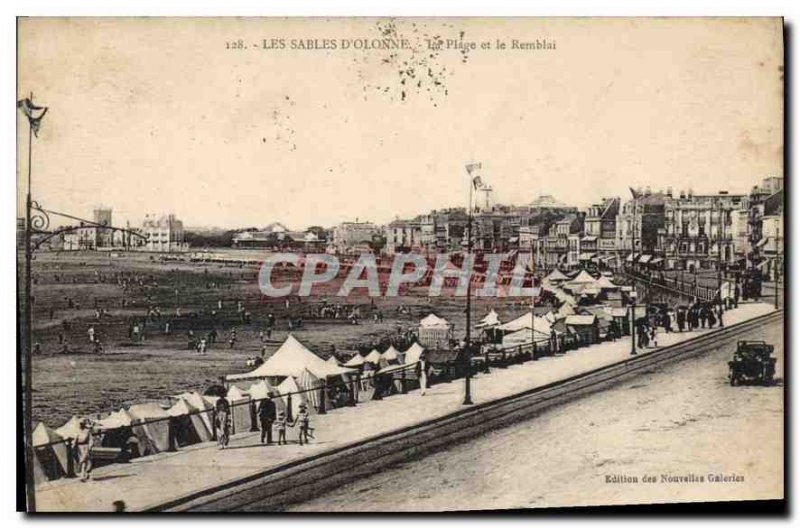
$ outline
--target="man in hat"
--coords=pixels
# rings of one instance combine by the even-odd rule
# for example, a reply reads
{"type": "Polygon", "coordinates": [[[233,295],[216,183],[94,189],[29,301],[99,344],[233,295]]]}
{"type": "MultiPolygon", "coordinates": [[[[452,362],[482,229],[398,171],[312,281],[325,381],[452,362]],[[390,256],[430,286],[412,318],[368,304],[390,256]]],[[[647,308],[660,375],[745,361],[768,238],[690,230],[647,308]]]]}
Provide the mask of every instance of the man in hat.
{"type": "Polygon", "coordinates": [[[266,438],[267,445],[272,444],[272,431],[273,423],[276,418],[276,409],[275,404],[272,400],[271,395],[268,395],[266,399],[262,400],[259,404],[257,412],[259,419],[261,431],[261,443],[264,444],[266,438]]]}

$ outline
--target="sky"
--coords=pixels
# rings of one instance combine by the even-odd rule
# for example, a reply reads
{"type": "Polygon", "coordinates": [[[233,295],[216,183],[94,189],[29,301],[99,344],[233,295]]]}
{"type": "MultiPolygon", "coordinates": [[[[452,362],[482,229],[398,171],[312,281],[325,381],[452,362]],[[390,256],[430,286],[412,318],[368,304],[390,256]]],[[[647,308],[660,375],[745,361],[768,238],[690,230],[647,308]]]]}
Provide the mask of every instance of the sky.
{"type": "MultiPolygon", "coordinates": [[[[608,196],[629,196],[628,187],[747,191],[767,175],[783,175],[783,47],[781,19],[175,19],[20,19],[18,30],[18,95],[50,108],[33,143],[33,198],[46,208],[88,218],[96,205],[113,207],[115,224],[139,225],[145,214],[175,213],[188,226],[247,227],[279,221],[294,229],[358,219],[383,223],[445,207],[466,206],[469,189],[466,163],[482,162],[482,178],[493,187],[492,202],[524,205],[543,193],[582,207],[608,196]],[[382,38],[405,39],[410,49],[353,49],[358,43],[382,38]],[[428,39],[477,44],[475,50],[429,49],[428,39]],[[513,49],[513,41],[534,42],[555,44],[555,50],[513,49]],[[291,49],[310,38],[318,48],[328,39],[337,43],[337,49],[291,49]],[[263,49],[273,39],[283,39],[284,49],[263,49]]],[[[19,182],[27,175],[28,127],[21,113],[17,126],[19,182]]]]}

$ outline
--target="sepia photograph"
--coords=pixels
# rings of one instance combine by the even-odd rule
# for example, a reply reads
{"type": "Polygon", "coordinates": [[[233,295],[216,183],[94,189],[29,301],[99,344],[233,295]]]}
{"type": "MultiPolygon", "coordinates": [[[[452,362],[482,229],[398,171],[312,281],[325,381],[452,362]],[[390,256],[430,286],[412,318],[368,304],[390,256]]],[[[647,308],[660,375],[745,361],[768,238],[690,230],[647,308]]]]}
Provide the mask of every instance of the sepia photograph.
{"type": "Polygon", "coordinates": [[[555,509],[730,504],[785,508],[786,246],[785,201],[785,21],[779,17],[21,17],[16,18],[16,280],[17,510],[33,513],[154,512],[406,513],[548,511],[555,509]]]}

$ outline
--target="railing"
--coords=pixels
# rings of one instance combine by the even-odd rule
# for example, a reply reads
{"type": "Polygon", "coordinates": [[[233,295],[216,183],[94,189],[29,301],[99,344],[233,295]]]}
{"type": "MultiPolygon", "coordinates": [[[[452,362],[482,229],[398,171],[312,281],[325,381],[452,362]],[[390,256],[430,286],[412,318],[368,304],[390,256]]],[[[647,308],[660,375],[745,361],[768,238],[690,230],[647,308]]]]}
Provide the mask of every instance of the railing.
{"type": "MultiPolygon", "coordinates": [[[[410,384],[418,381],[416,376],[408,377],[407,372],[416,370],[418,362],[399,366],[390,372],[370,371],[365,375],[355,375],[346,381],[330,382],[323,380],[320,385],[286,393],[272,393],[268,398],[253,398],[248,396],[229,403],[231,434],[235,434],[258,431],[258,422],[257,409],[259,404],[267,399],[284,401],[287,422],[293,421],[293,398],[301,398],[305,395],[318,394],[315,398],[308,396],[303,399],[318,401],[315,409],[318,414],[326,414],[328,410],[349,406],[356,406],[359,402],[358,393],[368,392],[369,388],[376,388],[378,400],[392,392],[392,382],[397,381],[401,386],[398,392],[405,394],[410,384]],[[331,402],[329,391],[343,388],[347,393],[347,402],[335,405],[331,402]],[[248,413],[250,428],[245,431],[237,431],[237,409],[248,413]]],[[[147,434],[146,432],[134,433],[133,428],[168,423],[170,428],[167,434],[168,449],[158,451],[174,451],[197,442],[177,446],[177,421],[187,417],[200,416],[209,427],[208,435],[212,441],[218,440],[217,409],[213,408],[194,409],[187,413],[173,416],[139,419],[133,419],[129,425],[92,431],[92,435],[95,440],[94,447],[110,447],[124,451],[128,448],[127,444],[133,436],[141,446],[140,434],[147,434]],[[131,433],[120,436],[121,445],[102,445],[104,438],[130,429],[131,433]]],[[[58,440],[34,446],[37,451],[62,445],[66,448],[68,467],[62,468],[67,477],[75,476],[77,464],[77,451],[73,438],[63,438],[58,440]]],[[[142,454],[140,449],[139,456],[145,456],[153,453],[142,454]]]]}
{"type": "Polygon", "coordinates": [[[619,270],[619,273],[628,278],[641,281],[646,282],[648,286],[654,286],[678,294],[697,298],[709,302],[713,301],[717,296],[719,290],[715,288],[700,286],[694,283],[681,282],[674,278],[665,277],[661,278],[629,270],[619,270]]]}

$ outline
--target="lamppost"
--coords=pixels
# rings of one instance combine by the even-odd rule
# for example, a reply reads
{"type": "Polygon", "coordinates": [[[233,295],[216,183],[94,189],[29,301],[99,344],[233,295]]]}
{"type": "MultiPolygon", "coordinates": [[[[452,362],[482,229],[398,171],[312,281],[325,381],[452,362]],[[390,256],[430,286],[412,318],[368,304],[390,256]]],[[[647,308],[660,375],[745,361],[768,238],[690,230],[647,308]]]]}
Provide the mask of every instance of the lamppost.
{"type": "Polygon", "coordinates": [[[24,252],[25,273],[24,278],[24,331],[23,335],[24,347],[24,412],[23,416],[25,456],[26,494],[28,512],[36,512],[33,472],[34,456],[32,437],[32,307],[33,302],[31,272],[33,253],[46,242],[59,235],[72,232],[87,227],[122,232],[147,240],[146,236],[131,230],[112,227],[105,224],[87,220],[68,214],[45,209],[36,201],[32,199],[32,138],[38,135],[42,119],[49,108],[36,106],[33,102],[33,92],[29,98],[18,101],[17,106],[27,117],[29,126],[27,186],[25,207],[24,252]],[[50,230],[50,214],[79,222],[78,226],[68,226],[50,230]],[[34,244],[32,238],[34,234],[40,235],[34,244]]]}
{"type": "MultiPolygon", "coordinates": [[[[471,396],[471,283],[471,267],[467,283],[466,314],[466,327],[464,353],[464,358],[466,362],[464,405],[472,405],[473,403],[471,396]]],[[[481,169],[481,163],[474,163],[466,165],[466,169],[470,177],[469,186],[468,216],[467,229],[467,254],[468,264],[471,265],[471,261],[473,248],[472,231],[473,215],[473,191],[483,184],[482,183],[479,175],[472,176],[473,171],[481,169]]]]}
{"type": "Polygon", "coordinates": [[[630,295],[632,300],[631,309],[631,351],[630,355],[637,355],[636,348],[636,303],[637,293],[634,288],[630,295]]]}

